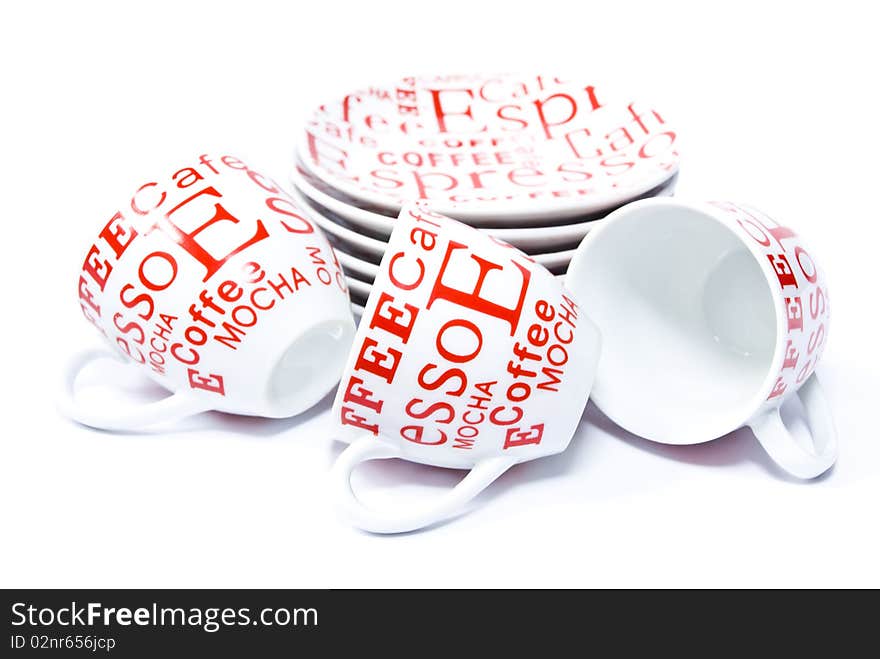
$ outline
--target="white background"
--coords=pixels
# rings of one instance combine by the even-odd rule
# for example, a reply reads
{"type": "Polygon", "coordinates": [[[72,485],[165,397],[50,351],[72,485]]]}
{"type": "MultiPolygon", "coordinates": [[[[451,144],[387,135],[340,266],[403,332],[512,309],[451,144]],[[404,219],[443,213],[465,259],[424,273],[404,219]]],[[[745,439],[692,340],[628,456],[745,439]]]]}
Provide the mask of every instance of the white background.
{"type": "MultiPolygon", "coordinates": [[[[507,586],[880,586],[880,464],[877,270],[880,240],[876,23],[859,2],[809,3],[602,2],[540,1],[350,2],[4,3],[0,13],[0,211],[2,454],[0,458],[0,586],[178,587],[507,586]],[[681,127],[683,162],[679,196],[746,200],[800,231],[829,276],[834,318],[820,374],[836,415],[842,454],[834,471],[812,484],[794,483],[773,467],[747,429],[702,446],[671,448],[642,441],[611,427],[591,405],[567,453],[515,467],[479,499],[472,513],[427,532],[380,538],[351,529],[337,518],[327,496],[326,474],[338,451],[327,400],[303,418],[278,422],[209,414],[154,434],[120,435],[81,428],[57,416],[52,402],[62,360],[71,352],[99,341],[77,307],[76,273],[87,248],[120,199],[146,176],[146,163],[216,144],[282,180],[288,173],[300,115],[321,96],[410,72],[529,70],[601,77],[650,99],[681,127]]],[[[388,461],[367,466],[358,477],[361,490],[390,487],[394,496],[413,497],[453,484],[459,473],[388,461]]]]}

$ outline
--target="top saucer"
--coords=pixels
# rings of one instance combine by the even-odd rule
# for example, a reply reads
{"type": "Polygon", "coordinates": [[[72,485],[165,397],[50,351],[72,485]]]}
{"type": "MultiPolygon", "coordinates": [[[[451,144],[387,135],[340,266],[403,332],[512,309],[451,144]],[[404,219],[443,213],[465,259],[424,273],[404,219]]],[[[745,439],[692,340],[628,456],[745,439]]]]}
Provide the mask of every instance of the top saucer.
{"type": "Polygon", "coordinates": [[[554,76],[497,75],[461,75],[404,78],[391,85],[368,87],[316,108],[307,123],[297,155],[309,173],[348,196],[394,214],[404,201],[425,200],[437,211],[477,224],[502,218],[508,223],[536,223],[536,218],[572,218],[619,205],[662,184],[678,171],[675,130],[657,110],[626,95],[619,95],[588,81],[567,81],[554,76]]]}

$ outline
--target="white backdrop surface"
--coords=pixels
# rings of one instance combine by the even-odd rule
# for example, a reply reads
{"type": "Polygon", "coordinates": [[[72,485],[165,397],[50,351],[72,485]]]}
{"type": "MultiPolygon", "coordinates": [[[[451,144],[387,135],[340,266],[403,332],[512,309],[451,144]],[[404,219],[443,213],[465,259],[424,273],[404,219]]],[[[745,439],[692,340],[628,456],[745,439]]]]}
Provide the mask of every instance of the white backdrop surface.
{"type": "MultiPolygon", "coordinates": [[[[740,2],[724,7],[698,2],[349,2],[6,3],[0,11],[0,109],[2,252],[0,502],[0,587],[712,586],[880,586],[880,455],[877,273],[880,233],[876,65],[880,60],[873,20],[862,2],[799,3],[740,2]],[[74,350],[98,343],[98,336],[79,313],[75,274],[95,233],[148,165],[205,148],[228,149],[282,181],[288,173],[300,118],[314,102],[352,86],[413,72],[532,70],[592,76],[649,97],[680,126],[683,162],[678,195],[693,198],[725,198],[749,202],[799,230],[828,274],[834,314],[828,344],[819,372],[838,422],[842,456],[833,471],[811,484],[796,483],[775,469],[747,429],[699,447],[667,447],[646,442],[613,427],[591,404],[567,452],[514,468],[478,499],[472,513],[424,532],[386,538],[358,532],[337,518],[328,498],[327,470],[340,450],[329,415],[330,397],[301,418],[271,421],[207,414],[150,434],[124,435],[81,428],[55,414],[53,398],[61,362],[74,350]]],[[[455,483],[460,473],[386,460],[363,467],[355,483],[374,501],[424,496],[455,483]]],[[[132,380],[130,395],[157,395],[132,380]]],[[[786,414],[797,426],[798,409],[791,405],[786,414]]]]}

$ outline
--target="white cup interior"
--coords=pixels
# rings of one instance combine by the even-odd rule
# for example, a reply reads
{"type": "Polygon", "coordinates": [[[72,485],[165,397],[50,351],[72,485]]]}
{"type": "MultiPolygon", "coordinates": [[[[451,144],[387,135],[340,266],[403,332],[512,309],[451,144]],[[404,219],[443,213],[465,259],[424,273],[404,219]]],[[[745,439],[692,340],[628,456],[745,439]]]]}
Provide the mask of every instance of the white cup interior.
{"type": "Polygon", "coordinates": [[[275,364],[267,385],[267,400],[273,416],[286,417],[295,415],[313,406],[336,385],[344,368],[353,339],[355,329],[353,323],[339,320],[327,320],[308,329],[287,346],[275,364]]]}
{"type": "Polygon", "coordinates": [[[673,444],[688,444],[711,440],[741,426],[760,405],[760,397],[771,375],[777,348],[777,314],[774,298],[758,260],[733,231],[707,213],[679,205],[650,205],[618,211],[622,215],[594,235],[569,275],[568,283],[602,334],[603,346],[592,397],[602,411],[619,425],[643,437],[673,444]]]}

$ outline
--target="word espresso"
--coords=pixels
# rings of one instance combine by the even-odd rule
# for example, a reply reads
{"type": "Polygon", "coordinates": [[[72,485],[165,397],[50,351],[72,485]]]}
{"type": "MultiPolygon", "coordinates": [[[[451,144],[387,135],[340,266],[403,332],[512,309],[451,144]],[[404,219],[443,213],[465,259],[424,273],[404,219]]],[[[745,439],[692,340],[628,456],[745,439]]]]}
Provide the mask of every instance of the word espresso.
{"type": "Polygon", "coordinates": [[[84,316],[133,361],[147,366],[153,373],[164,376],[172,364],[185,370],[188,387],[223,395],[225,375],[206,361],[206,345],[236,351],[263,318],[304,289],[323,286],[346,289],[340,266],[330,247],[277,184],[228,154],[216,160],[202,154],[197,163],[176,170],[168,179],[147,182],[138,187],[126,206],[111,217],[86,255],[79,280],[79,299],[84,316]],[[287,237],[308,237],[291,244],[285,267],[267,266],[265,245],[287,237]],[[180,304],[181,296],[190,296],[189,304],[180,304]]]}
{"type": "Polygon", "coordinates": [[[533,293],[534,277],[551,275],[533,270],[527,258],[509,246],[482,235],[480,246],[470,246],[447,237],[451,221],[421,210],[399,220],[407,223],[405,245],[393,240],[382,266],[389,285],[382,286],[382,273],[375,283],[375,305],[361,320],[369,329],[354,349],[356,356],[350,377],[342,382],[340,423],[374,434],[400,438],[411,445],[469,451],[482,447],[486,451],[541,444],[545,423],[536,413],[546,414],[546,398],[557,396],[569,363],[569,348],[576,336],[578,311],[574,302],[563,294],[553,301],[533,293]]]}

